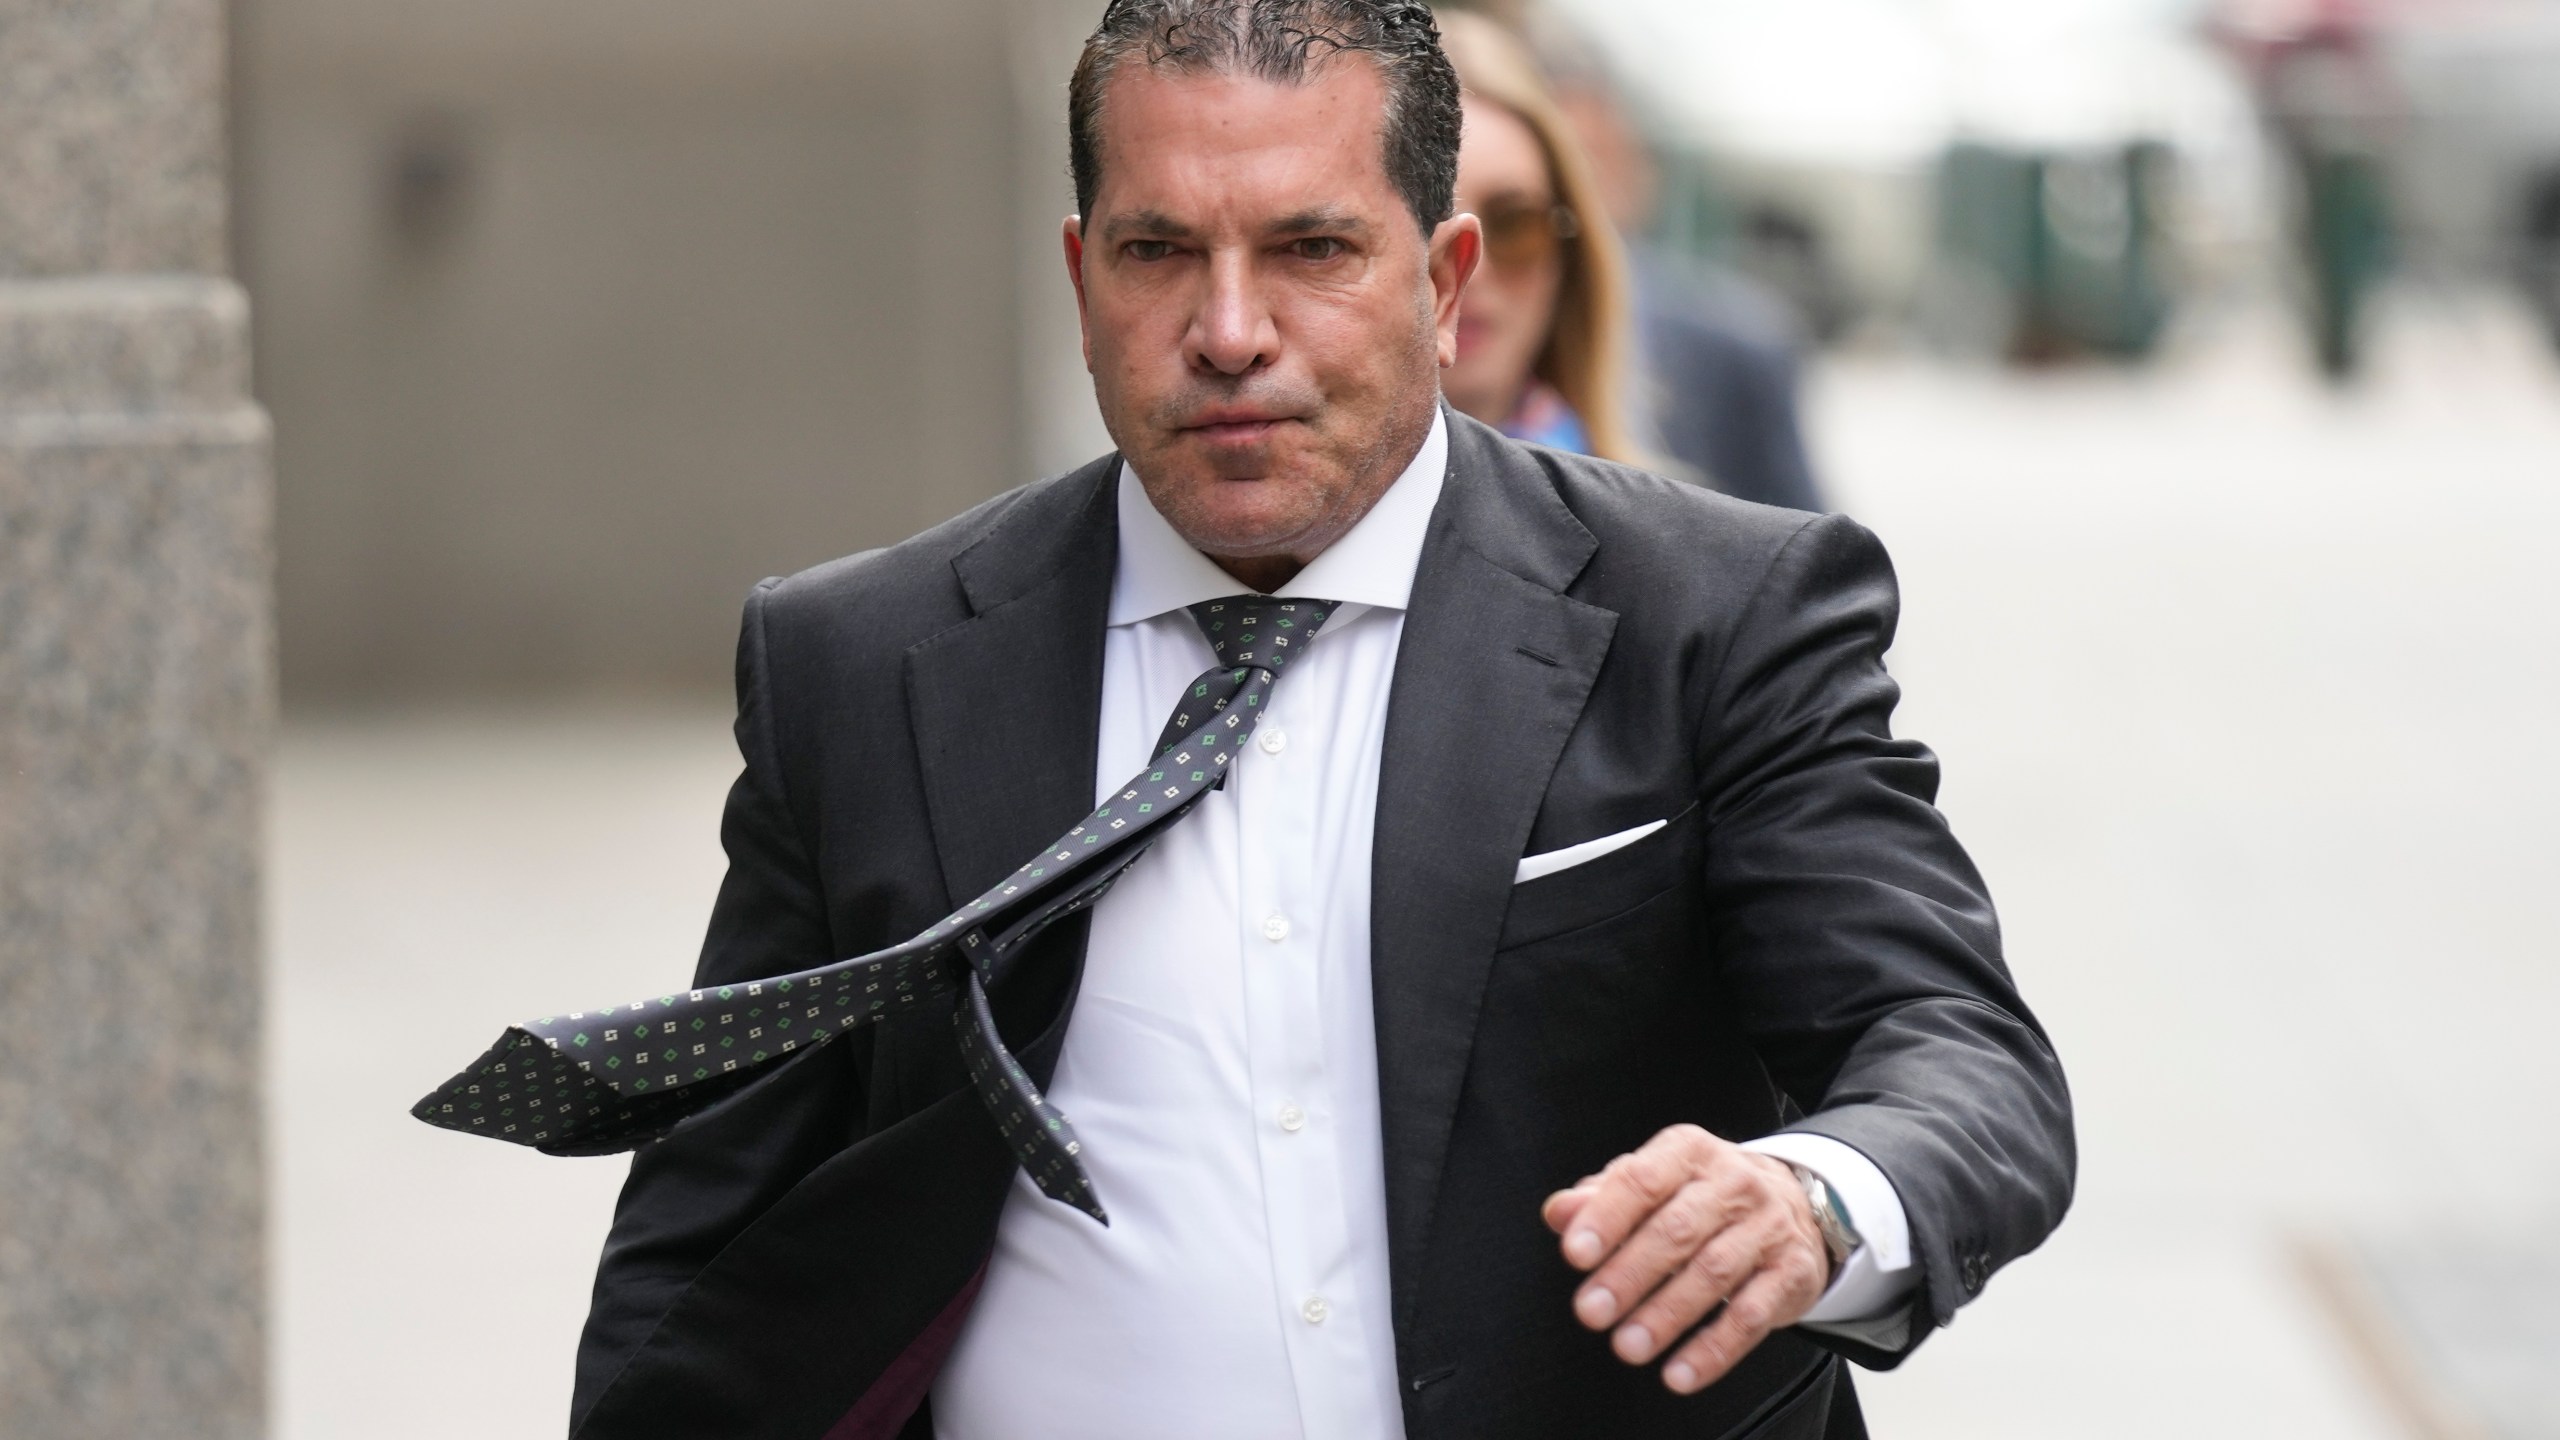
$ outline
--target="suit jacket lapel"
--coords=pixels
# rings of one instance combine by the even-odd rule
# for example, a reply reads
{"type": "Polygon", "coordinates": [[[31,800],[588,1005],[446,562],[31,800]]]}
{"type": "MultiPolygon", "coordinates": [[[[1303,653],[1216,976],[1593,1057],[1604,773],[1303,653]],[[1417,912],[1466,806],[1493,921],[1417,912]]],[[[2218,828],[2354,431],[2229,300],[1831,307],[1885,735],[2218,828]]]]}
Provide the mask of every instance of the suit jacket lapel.
{"type": "Polygon", "coordinates": [[[1115,486],[1117,455],[1082,468],[1020,503],[995,529],[953,559],[954,573],[972,611],[971,618],[912,647],[907,658],[910,713],[934,840],[950,906],[961,904],[997,881],[1086,815],[1092,806],[1105,629],[1116,554],[1115,486]]]}
{"type": "MultiPolygon", "coordinates": [[[[871,1433],[910,1410],[953,1340],[1015,1169],[976,1095],[963,1085],[830,1159],[793,1185],[696,1277],[581,1426],[580,1434],[784,1437],[871,1433]],[[816,1366],[789,1361],[815,1337],[824,1343],[816,1366]]],[[[952,564],[971,617],[908,650],[905,679],[933,839],[949,903],[978,893],[1083,816],[1091,799],[1105,623],[1115,555],[1114,456],[1021,498],[1007,516],[952,564]]],[[[1046,1084],[1062,1032],[1053,1024],[1020,1058],[1046,1084]]],[[[951,1039],[935,1027],[917,1038],[947,1056],[951,1039]]],[[[1072,999],[1074,975],[1055,989],[1072,999]]]]}
{"type": "Polygon", "coordinates": [[[1395,1319],[1406,1330],[1482,996],[1514,872],[1555,766],[1607,652],[1618,616],[1564,595],[1598,543],[1565,506],[1536,460],[1475,422],[1452,414],[1450,473],[1426,537],[1392,685],[1378,792],[1373,868],[1372,966],[1395,1319]]]}

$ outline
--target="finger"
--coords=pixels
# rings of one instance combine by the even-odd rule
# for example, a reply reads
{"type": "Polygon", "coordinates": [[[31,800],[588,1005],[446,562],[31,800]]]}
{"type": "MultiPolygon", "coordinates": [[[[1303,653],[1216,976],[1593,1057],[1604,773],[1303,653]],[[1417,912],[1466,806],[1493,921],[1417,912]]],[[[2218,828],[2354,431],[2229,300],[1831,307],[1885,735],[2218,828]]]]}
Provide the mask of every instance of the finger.
{"type": "Polygon", "coordinates": [[[1614,1251],[1640,1224],[1691,1179],[1704,1172],[1724,1143],[1694,1125],[1683,1125],[1663,1131],[1638,1150],[1614,1159],[1603,1171],[1563,1235],[1562,1250],[1566,1261],[1581,1270],[1593,1270],[1614,1251]]]}
{"type": "Polygon", "coordinates": [[[1542,1205],[1541,1215],[1546,1224],[1557,1234],[1562,1235],[1574,1216],[1579,1213],[1597,1184],[1597,1177],[1587,1177],[1573,1188],[1553,1192],[1542,1205]]]}
{"type": "MultiPolygon", "coordinates": [[[[1693,1257],[1702,1246],[1749,1213],[1753,1193],[1729,1174],[1689,1182],[1656,1209],[1609,1257],[1576,1294],[1576,1314],[1596,1329],[1623,1319],[1693,1257]]],[[[1657,1330],[1654,1334],[1665,1343],[1678,1332],[1657,1330]]]]}
{"type": "Polygon", "coordinates": [[[1821,1294],[1819,1267],[1797,1247],[1783,1247],[1730,1298],[1717,1318],[1680,1347],[1662,1371],[1665,1385],[1676,1393],[1691,1394],[1723,1377],[1776,1328],[1796,1322],[1821,1294]]]}
{"type": "Polygon", "coordinates": [[[1756,1216],[1726,1228],[1703,1245],[1637,1308],[1612,1337],[1613,1350],[1631,1365],[1647,1363],[1672,1342],[1693,1329],[1713,1308],[1735,1293],[1760,1269],[1763,1259],[1782,1232],[1778,1227],[1756,1216]]]}

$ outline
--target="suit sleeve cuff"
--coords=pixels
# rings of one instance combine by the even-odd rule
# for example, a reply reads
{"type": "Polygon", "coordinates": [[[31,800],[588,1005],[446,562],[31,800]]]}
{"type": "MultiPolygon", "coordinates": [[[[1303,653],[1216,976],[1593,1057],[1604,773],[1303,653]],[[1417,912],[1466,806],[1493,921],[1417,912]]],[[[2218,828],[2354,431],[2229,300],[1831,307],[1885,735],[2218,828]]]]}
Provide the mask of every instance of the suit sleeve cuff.
{"type": "Polygon", "coordinates": [[[1818,1174],[1833,1189],[1862,1243],[1839,1266],[1828,1291],[1798,1323],[1817,1329],[1831,1329],[1863,1343],[1877,1343],[1878,1325],[1899,1329],[1907,1326],[1907,1309],[1902,1303],[1916,1286],[1918,1275],[1912,1263],[1907,1216],[1892,1183],[1869,1158],[1843,1142],[1817,1133],[1787,1132],[1748,1142],[1743,1147],[1818,1174]]]}

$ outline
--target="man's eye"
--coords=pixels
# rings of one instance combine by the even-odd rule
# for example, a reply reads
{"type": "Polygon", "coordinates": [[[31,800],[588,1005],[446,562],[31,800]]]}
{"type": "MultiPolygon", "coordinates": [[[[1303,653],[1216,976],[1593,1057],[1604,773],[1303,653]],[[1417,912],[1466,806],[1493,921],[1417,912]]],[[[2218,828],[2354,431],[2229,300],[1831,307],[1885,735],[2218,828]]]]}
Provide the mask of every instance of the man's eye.
{"type": "Polygon", "coordinates": [[[1153,240],[1131,241],[1126,247],[1126,252],[1130,258],[1142,262],[1152,262],[1164,259],[1172,253],[1174,247],[1168,242],[1153,240]]]}
{"type": "Polygon", "coordinates": [[[1310,237],[1293,242],[1292,251],[1300,258],[1312,261],[1323,261],[1338,257],[1346,249],[1343,241],[1330,237],[1310,237]]]}

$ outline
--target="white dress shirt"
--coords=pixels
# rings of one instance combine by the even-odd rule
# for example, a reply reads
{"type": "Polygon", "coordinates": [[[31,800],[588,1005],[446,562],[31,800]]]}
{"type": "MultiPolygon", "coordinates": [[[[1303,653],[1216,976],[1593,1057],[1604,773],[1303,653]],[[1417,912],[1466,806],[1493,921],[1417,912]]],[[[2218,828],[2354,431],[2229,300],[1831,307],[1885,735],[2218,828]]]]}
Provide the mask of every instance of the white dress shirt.
{"type": "MultiPolygon", "coordinates": [[[[1420,452],[1367,516],[1277,593],[1343,602],[1286,673],[1226,785],[1162,837],[1094,909],[1082,983],[1048,1095],[1077,1125],[1084,1162],[1113,1221],[1107,1230],[1015,1176],[979,1298],[931,1393],[939,1440],[1400,1440],[1403,1430],[1395,1367],[1369,945],[1372,838],[1387,705],[1408,599],[1447,463],[1446,422],[1437,418],[1420,452]]],[[[1105,644],[1095,803],[1140,769],[1180,693],[1217,660],[1184,607],[1246,588],[1178,537],[1124,465],[1118,491],[1119,550],[1105,644]]],[[[1868,1239],[1823,1304],[1824,1319],[1875,1315],[1909,1287],[1908,1248],[1892,1186],[1856,1151],[1817,1136],[1773,1136],[1766,1146],[1830,1179],[1868,1239]],[[1899,1282],[1835,1305],[1863,1274],[1899,1282]]]]}

